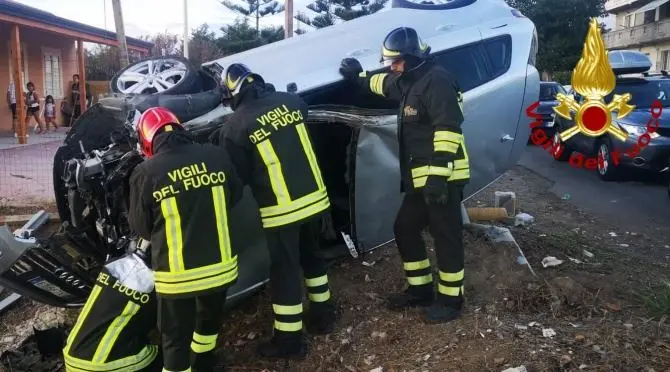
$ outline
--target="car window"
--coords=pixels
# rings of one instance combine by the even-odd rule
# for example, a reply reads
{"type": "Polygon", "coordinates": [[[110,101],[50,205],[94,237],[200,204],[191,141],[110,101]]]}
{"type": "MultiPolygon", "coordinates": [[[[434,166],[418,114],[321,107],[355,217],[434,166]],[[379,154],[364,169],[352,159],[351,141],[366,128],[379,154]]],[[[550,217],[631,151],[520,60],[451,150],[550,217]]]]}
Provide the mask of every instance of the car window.
{"type": "Polygon", "coordinates": [[[556,85],[556,94],[560,93],[565,95],[569,94],[568,93],[562,85],[556,85]]]}
{"type": "Polygon", "coordinates": [[[436,61],[454,76],[457,80],[463,92],[470,90],[482,84],[488,80],[484,59],[484,57],[478,44],[473,44],[443,52],[436,55],[436,61]]]}
{"type": "Polygon", "coordinates": [[[552,100],[554,99],[555,93],[554,86],[551,84],[541,84],[540,87],[540,97],[539,97],[541,101],[552,100]]]}
{"type": "Polygon", "coordinates": [[[632,97],[628,104],[634,105],[639,108],[649,108],[655,100],[661,101],[663,107],[670,107],[670,80],[648,80],[646,81],[639,81],[635,83],[623,83],[617,84],[615,88],[611,94],[605,97],[606,102],[610,102],[614,94],[620,94],[630,93],[632,97]]]}
{"type": "Polygon", "coordinates": [[[488,57],[491,67],[490,72],[492,78],[503,74],[509,69],[511,60],[511,38],[508,34],[502,37],[497,37],[484,42],[484,49],[488,57]]]}

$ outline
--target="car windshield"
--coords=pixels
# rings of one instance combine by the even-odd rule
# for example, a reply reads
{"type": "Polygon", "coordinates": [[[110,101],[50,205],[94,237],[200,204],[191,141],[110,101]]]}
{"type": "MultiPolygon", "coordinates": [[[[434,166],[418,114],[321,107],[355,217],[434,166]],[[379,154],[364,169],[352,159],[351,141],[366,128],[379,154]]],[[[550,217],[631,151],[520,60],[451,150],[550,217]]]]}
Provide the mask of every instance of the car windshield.
{"type": "Polygon", "coordinates": [[[553,100],[555,100],[556,96],[556,93],[558,92],[565,93],[562,91],[557,91],[559,85],[558,84],[548,83],[550,84],[545,83],[541,83],[540,88],[540,95],[539,99],[542,101],[553,100]]]}
{"type": "Polygon", "coordinates": [[[650,108],[652,104],[655,100],[660,100],[664,108],[670,106],[670,80],[648,80],[644,82],[626,83],[618,84],[610,95],[605,97],[605,102],[610,102],[614,94],[621,94],[630,93],[632,98],[629,104],[634,105],[638,108],[650,108]]]}

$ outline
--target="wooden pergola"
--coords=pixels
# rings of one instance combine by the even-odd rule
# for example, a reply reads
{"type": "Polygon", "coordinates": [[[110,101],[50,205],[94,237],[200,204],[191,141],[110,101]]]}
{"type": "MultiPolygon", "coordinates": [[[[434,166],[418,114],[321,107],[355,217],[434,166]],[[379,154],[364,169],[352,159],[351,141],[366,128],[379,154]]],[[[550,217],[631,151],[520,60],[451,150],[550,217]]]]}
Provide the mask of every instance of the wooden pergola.
{"type": "MultiPolygon", "coordinates": [[[[23,84],[21,70],[21,39],[20,34],[22,28],[30,28],[67,37],[77,42],[77,56],[80,92],[80,102],[82,115],[86,108],[86,78],[84,42],[88,42],[119,47],[115,33],[61,18],[38,9],[11,2],[5,2],[0,5],[0,22],[11,24],[10,48],[13,65],[13,72],[16,94],[18,121],[17,135],[19,144],[27,144],[27,136],[25,98],[23,92],[23,84]]],[[[147,56],[152,46],[150,42],[132,38],[126,38],[128,49],[138,52],[147,56]]]]}

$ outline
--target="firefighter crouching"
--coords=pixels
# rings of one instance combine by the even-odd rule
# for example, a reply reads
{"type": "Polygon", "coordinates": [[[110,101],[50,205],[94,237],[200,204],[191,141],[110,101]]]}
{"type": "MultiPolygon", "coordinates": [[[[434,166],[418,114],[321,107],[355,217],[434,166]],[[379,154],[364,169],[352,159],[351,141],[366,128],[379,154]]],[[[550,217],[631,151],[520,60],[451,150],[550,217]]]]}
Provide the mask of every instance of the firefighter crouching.
{"type": "Polygon", "coordinates": [[[91,292],[75,324],[68,337],[66,345],[63,350],[66,372],[107,371],[135,371],[158,372],[162,370],[163,363],[158,345],[152,345],[149,341],[149,333],[156,325],[156,303],[152,273],[138,256],[128,255],[105,265],[99,274],[91,292]]]}
{"type": "Polygon", "coordinates": [[[303,333],[302,269],[310,302],[305,325],[309,333],[332,333],[336,317],[335,307],[331,298],[325,261],[318,254],[320,216],[328,211],[330,203],[306,124],[308,111],[306,103],[296,95],[268,89],[262,77],[253,73],[244,65],[235,63],[229,66],[223,74],[224,103],[234,110],[221,132],[219,142],[229,153],[243,182],[250,185],[259,207],[271,260],[270,282],[274,316],[274,334],[270,340],[259,345],[257,352],[264,357],[302,357],[308,352],[303,333]]]}
{"type": "Polygon", "coordinates": [[[238,276],[237,255],[230,238],[228,226],[229,211],[242,197],[242,187],[226,152],[210,144],[203,145],[195,143],[170,111],[160,107],[149,109],[142,114],[136,126],[141,149],[147,160],[135,167],[130,180],[130,225],[142,238],[151,240],[152,254],[152,266],[158,300],[158,322],[162,337],[164,371],[206,371],[212,371],[216,362],[213,352],[215,348],[228,287],[236,282],[238,276]]]}
{"type": "Polygon", "coordinates": [[[398,118],[399,157],[402,182],[401,190],[406,192],[394,226],[395,237],[409,285],[406,291],[389,297],[388,304],[391,309],[400,309],[411,306],[430,306],[425,313],[426,321],[443,322],[459,318],[463,303],[464,258],[461,207],[463,188],[469,180],[469,162],[461,127],[463,121],[462,96],[456,80],[429,56],[430,48],[422,42],[413,28],[401,27],[391,31],[383,41],[381,62],[391,71],[369,75],[355,58],[344,58],[339,71],[345,78],[378,95],[401,102],[398,118]],[[427,226],[435,241],[439,272],[436,299],[431,267],[420,232],[427,226]]]}

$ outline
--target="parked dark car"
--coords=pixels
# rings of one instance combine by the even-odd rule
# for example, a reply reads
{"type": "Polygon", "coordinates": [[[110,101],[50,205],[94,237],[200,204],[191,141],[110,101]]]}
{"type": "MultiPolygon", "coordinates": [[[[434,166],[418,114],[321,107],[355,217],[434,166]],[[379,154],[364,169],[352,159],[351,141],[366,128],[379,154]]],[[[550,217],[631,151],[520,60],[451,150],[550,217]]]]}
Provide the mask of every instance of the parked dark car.
{"type": "Polygon", "coordinates": [[[557,93],[568,94],[560,83],[551,81],[553,82],[540,82],[539,106],[537,107],[536,112],[542,116],[542,125],[533,129],[536,130],[543,130],[548,136],[552,136],[554,132],[555,114],[552,108],[560,103],[556,100],[557,93]]]}
{"type": "MultiPolygon", "coordinates": [[[[626,141],[621,141],[608,133],[595,137],[578,134],[564,142],[564,149],[560,156],[554,158],[559,161],[569,161],[571,154],[575,151],[588,157],[597,157],[602,159],[598,164],[597,170],[600,178],[606,181],[618,180],[626,171],[637,170],[644,172],[667,174],[670,170],[669,164],[670,158],[670,77],[665,75],[645,74],[651,67],[651,63],[645,55],[638,52],[628,51],[610,52],[610,63],[617,77],[614,90],[604,98],[606,102],[610,102],[615,94],[631,93],[632,98],[629,104],[635,106],[634,110],[623,118],[618,118],[615,112],[612,116],[612,123],[628,134],[626,141]],[[659,100],[664,108],[659,119],[659,128],[650,134],[651,142],[637,153],[628,153],[638,142],[639,137],[647,133],[647,124],[651,117],[651,107],[655,100],[659,100]]],[[[558,133],[576,125],[574,120],[568,120],[557,115],[554,142],[561,142],[558,133]]],[[[585,99],[576,93],[576,101],[581,104],[585,99]]]]}

